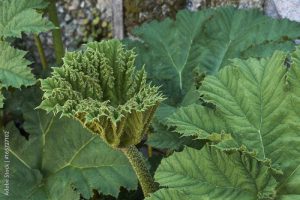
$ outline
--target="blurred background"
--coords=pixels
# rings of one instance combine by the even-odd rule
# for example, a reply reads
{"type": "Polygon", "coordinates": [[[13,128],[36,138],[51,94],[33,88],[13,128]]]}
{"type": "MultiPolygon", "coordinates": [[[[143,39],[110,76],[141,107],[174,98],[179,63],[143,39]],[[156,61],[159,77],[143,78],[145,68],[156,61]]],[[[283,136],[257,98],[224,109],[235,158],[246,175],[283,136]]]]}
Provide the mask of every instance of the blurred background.
{"type": "MultiPolygon", "coordinates": [[[[124,37],[131,37],[131,33],[135,27],[153,20],[162,20],[167,17],[175,18],[177,11],[183,9],[188,9],[192,11],[198,10],[209,7],[215,7],[225,5],[233,5],[242,8],[259,8],[268,15],[278,18],[288,18],[296,21],[300,21],[300,1],[298,0],[209,0],[57,0],[56,4],[60,26],[62,31],[62,37],[65,49],[71,51],[80,48],[81,45],[90,41],[98,41],[115,37],[121,39],[124,37]]],[[[19,48],[29,50],[27,58],[39,64],[39,56],[32,36],[28,36],[24,35],[16,44],[19,48]]],[[[39,34],[44,50],[49,63],[54,63],[54,53],[51,32],[39,34]]]]}

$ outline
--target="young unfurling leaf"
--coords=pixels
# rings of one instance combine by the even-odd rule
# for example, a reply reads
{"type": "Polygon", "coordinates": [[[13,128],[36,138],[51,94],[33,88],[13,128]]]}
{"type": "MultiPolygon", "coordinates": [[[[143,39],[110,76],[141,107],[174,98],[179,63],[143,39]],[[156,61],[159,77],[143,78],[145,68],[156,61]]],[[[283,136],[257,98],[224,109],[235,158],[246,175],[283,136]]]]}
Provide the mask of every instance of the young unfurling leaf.
{"type": "Polygon", "coordinates": [[[108,143],[114,147],[123,148],[140,142],[159,103],[164,99],[155,86],[151,86],[146,83],[146,74],[144,69],[136,71],[134,65],[136,55],[130,50],[125,50],[120,42],[116,40],[89,43],[84,51],[70,52],[65,55],[63,67],[55,68],[51,77],[41,81],[42,90],[44,91],[43,101],[39,107],[55,113],[60,113],[66,116],[73,117],[81,121],[83,125],[96,134],[98,134],[108,143]]]}

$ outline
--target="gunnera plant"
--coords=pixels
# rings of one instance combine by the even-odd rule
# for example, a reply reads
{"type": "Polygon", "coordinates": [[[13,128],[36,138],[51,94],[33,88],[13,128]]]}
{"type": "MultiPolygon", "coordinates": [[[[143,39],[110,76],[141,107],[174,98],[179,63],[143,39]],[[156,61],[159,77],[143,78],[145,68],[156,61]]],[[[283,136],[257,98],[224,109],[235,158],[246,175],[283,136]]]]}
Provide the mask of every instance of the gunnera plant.
{"type": "Polygon", "coordinates": [[[127,157],[135,170],[145,196],[158,189],[146,166],[143,158],[135,146],[136,144],[140,143],[147,130],[154,113],[159,104],[164,98],[157,87],[146,83],[146,74],[144,69],[136,70],[134,65],[136,54],[131,50],[125,50],[122,45],[118,40],[109,40],[100,42],[93,42],[86,45],[84,51],[67,52],[64,58],[62,67],[53,68],[52,76],[41,81],[41,87],[44,92],[43,97],[43,101],[39,107],[49,112],[59,113],[63,116],[74,118],[80,121],[84,127],[88,129],[93,133],[98,135],[113,148],[121,150],[127,157]]]}

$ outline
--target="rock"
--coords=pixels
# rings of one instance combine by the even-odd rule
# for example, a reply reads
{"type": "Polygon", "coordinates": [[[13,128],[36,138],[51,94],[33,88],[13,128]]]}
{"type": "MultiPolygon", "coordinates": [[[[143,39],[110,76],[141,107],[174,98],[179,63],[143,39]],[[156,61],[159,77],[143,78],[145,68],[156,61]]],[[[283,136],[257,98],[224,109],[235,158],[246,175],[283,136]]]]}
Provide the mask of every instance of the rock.
{"type": "Polygon", "coordinates": [[[240,0],[239,3],[239,8],[256,8],[263,9],[264,1],[265,0],[240,0]]]}
{"type": "Polygon", "coordinates": [[[273,0],[266,0],[265,4],[264,11],[267,15],[272,17],[275,18],[279,18],[279,14],[276,8],[276,6],[273,0]]]}
{"type": "Polygon", "coordinates": [[[72,19],[70,15],[68,14],[66,14],[65,18],[64,18],[67,23],[70,22],[71,18],[72,19]]]}
{"type": "Polygon", "coordinates": [[[102,16],[106,18],[111,20],[112,18],[112,0],[97,0],[96,7],[101,12],[102,16]]]}
{"type": "Polygon", "coordinates": [[[213,0],[207,1],[209,0],[188,0],[187,4],[187,8],[190,10],[194,11],[199,9],[200,8],[213,7],[229,5],[237,6],[240,8],[256,8],[263,9],[264,1],[265,0],[213,0]]]}
{"type": "Polygon", "coordinates": [[[85,2],[83,0],[80,4],[80,7],[83,8],[85,7],[85,2]]]}
{"type": "Polygon", "coordinates": [[[203,1],[205,0],[188,0],[187,3],[187,8],[192,11],[195,11],[199,9],[202,4],[203,6],[203,1]]]}
{"type": "Polygon", "coordinates": [[[63,7],[59,7],[57,8],[58,12],[59,13],[64,13],[64,8],[63,7]]]}
{"type": "Polygon", "coordinates": [[[288,0],[290,1],[282,0],[267,0],[266,3],[265,10],[266,14],[273,17],[286,18],[290,19],[291,20],[300,22],[300,1],[298,0],[288,0]]]}
{"type": "Polygon", "coordinates": [[[79,5],[80,1],[76,0],[75,1],[71,1],[71,4],[68,8],[70,11],[75,10],[79,8],[79,5]]]}
{"type": "MultiPolygon", "coordinates": [[[[300,0],[291,0],[287,1],[283,0],[267,0],[265,8],[265,13],[270,16],[277,18],[286,18],[295,21],[300,22],[300,0]]],[[[298,46],[300,44],[300,40],[295,40],[295,42],[298,46]]]]}
{"type": "Polygon", "coordinates": [[[162,13],[163,15],[167,15],[168,12],[170,12],[170,8],[165,4],[163,4],[161,8],[162,8],[162,13]]]}

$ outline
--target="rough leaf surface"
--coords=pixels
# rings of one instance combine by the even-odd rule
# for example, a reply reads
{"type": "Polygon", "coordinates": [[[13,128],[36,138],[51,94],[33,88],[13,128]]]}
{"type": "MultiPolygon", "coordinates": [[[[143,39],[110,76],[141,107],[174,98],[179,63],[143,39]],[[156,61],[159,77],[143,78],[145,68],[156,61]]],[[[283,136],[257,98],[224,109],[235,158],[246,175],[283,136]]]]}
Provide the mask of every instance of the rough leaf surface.
{"type": "Polygon", "coordinates": [[[55,27],[50,22],[42,18],[42,14],[37,12],[35,9],[45,8],[47,4],[42,0],[2,0],[0,3],[0,36],[7,37],[16,37],[20,38],[22,32],[27,33],[37,33],[47,31],[55,27]]]}
{"type": "Polygon", "coordinates": [[[224,120],[221,116],[211,109],[200,106],[196,104],[191,105],[186,107],[182,107],[178,109],[175,113],[168,118],[165,124],[166,124],[170,127],[175,127],[175,131],[184,135],[185,136],[195,136],[199,139],[206,139],[213,133],[221,133],[228,129],[224,120]]]}
{"type": "Polygon", "coordinates": [[[217,114],[209,120],[206,120],[208,116],[206,109],[200,105],[192,106],[180,109],[169,119],[170,125],[176,126],[175,122],[179,124],[176,130],[184,135],[190,136],[192,133],[202,139],[203,133],[210,134],[217,132],[214,121],[221,117],[227,123],[218,130],[227,133],[231,133],[233,140],[224,142],[219,144],[220,148],[225,149],[233,149],[244,145],[251,151],[256,152],[256,157],[262,160],[269,159],[271,160],[273,167],[283,170],[283,176],[276,177],[279,182],[278,195],[296,196],[300,194],[300,179],[299,175],[300,157],[300,141],[299,112],[297,108],[300,106],[299,95],[300,97],[299,83],[300,65],[299,61],[300,51],[298,49],[289,56],[285,53],[276,51],[272,57],[264,59],[233,60],[231,64],[223,69],[216,76],[207,76],[204,81],[199,91],[201,97],[205,101],[215,105],[215,111],[210,111],[217,114]],[[189,119],[187,114],[192,108],[197,115],[193,115],[189,119]]]}
{"type": "Polygon", "coordinates": [[[24,58],[26,52],[16,49],[12,47],[6,42],[0,42],[0,83],[3,85],[1,86],[7,88],[10,86],[17,88],[19,88],[24,85],[25,86],[29,86],[35,84],[36,80],[31,72],[30,68],[26,67],[31,63],[29,61],[24,58]]]}
{"type": "MultiPolygon", "coordinates": [[[[28,141],[18,133],[18,129],[11,129],[7,128],[10,132],[10,152],[9,157],[11,162],[10,181],[10,194],[9,198],[3,194],[3,189],[0,194],[1,199],[23,199],[38,200],[45,199],[49,200],[70,199],[79,199],[81,193],[84,198],[89,198],[93,196],[93,188],[104,194],[108,194],[117,197],[121,186],[130,189],[136,189],[137,185],[137,178],[127,159],[122,153],[111,148],[101,140],[99,136],[93,135],[83,128],[80,123],[72,119],[55,117],[42,111],[30,111],[25,113],[25,120],[24,129],[30,134],[28,141]]],[[[3,147],[1,144],[1,155],[3,155],[3,147]]]]}
{"type": "Polygon", "coordinates": [[[250,59],[246,61],[238,60],[234,60],[230,66],[223,70],[216,76],[208,76],[200,89],[200,93],[204,100],[215,104],[218,110],[222,112],[226,120],[231,126],[235,140],[240,144],[246,145],[248,149],[255,150],[258,157],[262,159],[269,158],[275,163],[279,164],[283,167],[291,167],[296,163],[300,162],[299,157],[300,153],[299,142],[299,134],[288,124],[298,120],[291,113],[288,105],[290,98],[289,84],[287,80],[288,69],[285,65],[286,54],[281,52],[276,52],[271,58],[258,60],[254,59],[250,59]],[[295,159],[287,159],[295,156],[295,159]],[[284,148],[277,148],[282,146],[284,148]]]}
{"type": "Polygon", "coordinates": [[[225,153],[214,147],[210,147],[206,146],[199,151],[188,147],[181,152],[175,153],[171,156],[165,159],[163,159],[155,174],[156,181],[162,186],[168,187],[168,189],[163,189],[153,194],[149,199],[153,200],[171,197],[170,199],[204,199],[225,200],[223,199],[237,200],[241,199],[246,200],[269,199],[274,199],[275,193],[276,181],[272,176],[269,167],[262,162],[258,161],[246,153],[235,151],[225,153]]]}

